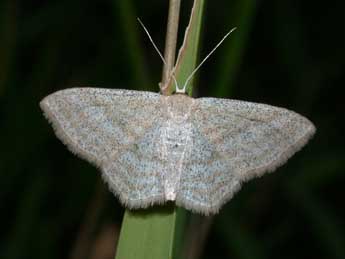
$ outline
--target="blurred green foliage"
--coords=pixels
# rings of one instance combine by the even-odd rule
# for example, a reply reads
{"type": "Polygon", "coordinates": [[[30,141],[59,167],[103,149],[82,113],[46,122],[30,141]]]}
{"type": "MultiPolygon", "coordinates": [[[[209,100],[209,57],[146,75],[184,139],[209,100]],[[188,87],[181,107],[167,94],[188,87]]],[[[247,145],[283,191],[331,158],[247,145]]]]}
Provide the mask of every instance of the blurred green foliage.
{"type": "MultiPolygon", "coordinates": [[[[161,50],[164,44],[167,1],[139,1],[119,0],[83,1],[35,1],[1,0],[0,5],[0,129],[1,133],[0,184],[1,227],[0,246],[0,258],[78,258],[78,247],[85,247],[83,258],[103,258],[98,251],[114,250],[124,210],[100,182],[100,176],[96,169],[71,154],[55,137],[52,130],[39,110],[38,103],[45,96],[59,89],[81,86],[136,89],[157,91],[161,73],[161,62],[136,23],[137,16],[142,18],[161,50]],[[109,239],[103,229],[111,229],[114,240],[109,239]],[[99,249],[99,243],[106,244],[107,248],[99,249]]],[[[344,2],[339,0],[327,5],[321,2],[256,0],[208,1],[205,14],[201,57],[205,55],[226,32],[234,26],[239,27],[233,34],[205,65],[198,75],[196,94],[200,96],[230,97],[285,107],[307,116],[316,124],[318,131],[311,143],[273,174],[249,182],[215,217],[206,242],[196,249],[202,250],[202,258],[345,258],[345,211],[344,206],[345,130],[342,88],[344,83],[344,2]]],[[[187,23],[189,13],[182,14],[182,25],[187,23]]],[[[189,0],[182,5],[191,5],[189,0]]],[[[193,231],[198,236],[198,228],[193,231]]]]}

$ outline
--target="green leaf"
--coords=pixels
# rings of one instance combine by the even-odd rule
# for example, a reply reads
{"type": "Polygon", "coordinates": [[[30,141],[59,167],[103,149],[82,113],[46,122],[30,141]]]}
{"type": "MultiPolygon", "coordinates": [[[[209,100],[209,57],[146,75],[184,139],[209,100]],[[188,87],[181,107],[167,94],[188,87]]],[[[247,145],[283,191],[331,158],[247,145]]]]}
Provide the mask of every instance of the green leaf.
{"type": "Polygon", "coordinates": [[[180,222],[179,215],[184,215],[178,212],[180,209],[176,208],[173,203],[165,206],[156,206],[148,209],[132,211],[127,210],[125,214],[120,235],[120,238],[116,258],[119,259],[141,258],[143,259],[148,258],[152,259],[159,258],[173,258],[173,253],[175,252],[174,245],[174,238],[177,225],[180,222]]]}

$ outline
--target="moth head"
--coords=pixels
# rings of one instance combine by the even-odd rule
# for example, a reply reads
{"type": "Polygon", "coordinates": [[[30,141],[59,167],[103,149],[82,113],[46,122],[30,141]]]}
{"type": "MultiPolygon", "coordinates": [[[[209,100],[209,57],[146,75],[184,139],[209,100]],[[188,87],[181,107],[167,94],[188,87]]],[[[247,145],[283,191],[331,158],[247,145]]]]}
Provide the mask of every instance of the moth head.
{"type": "Polygon", "coordinates": [[[177,93],[170,96],[165,97],[167,102],[168,112],[168,116],[173,120],[178,123],[181,123],[187,121],[189,117],[191,108],[193,103],[194,99],[185,94],[184,94],[177,93]]]}
{"type": "Polygon", "coordinates": [[[175,93],[178,94],[186,94],[186,90],[187,84],[184,85],[183,88],[180,88],[177,83],[176,79],[174,79],[176,83],[175,84],[175,90],[176,88],[175,93]]]}

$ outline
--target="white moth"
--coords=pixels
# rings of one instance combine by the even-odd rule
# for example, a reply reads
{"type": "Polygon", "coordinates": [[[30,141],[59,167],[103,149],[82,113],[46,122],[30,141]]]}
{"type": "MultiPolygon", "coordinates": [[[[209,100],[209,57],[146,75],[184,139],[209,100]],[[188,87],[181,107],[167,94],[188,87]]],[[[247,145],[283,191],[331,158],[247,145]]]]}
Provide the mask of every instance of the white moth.
{"type": "MultiPolygon", "coordinates": [[[[187,82],[182,89],[177,88],[176,95],[166,96],[151,92],[94,88],[75,88],[59,91],[48,96],[41,101],[40,105],[44,113],[55,129],[56,134],[71,151],[100,168],[103,177],[110,189],[127,208],[145,208],[154,204],[174,201],[178,206],[207,215],[218,212],[222,205],[233,197],[240,188],[242,183],[267,172],[273,171],[307,143],[315,131],[314,125],[306,118],[292,111],[268,105],[234,100],[211,98],[192,98],[184,94],[187,82]]],[[[208,55],[186,81],[188,81],[209,55],[208,55]]],[[[216,47],[230,34],[229,32],[216,47]]]]}
{"type": "Polygon", "coordinates": [[[145,208],[151,205],[171,200],[177,204],[193,211],[208,215],[214,213],[238,191],[243,182],[273,170],[282,164],[305,144],[316,130],[310,121],[297,113],[268,105],[232,100],[213,98],[191,98],[184,94],[177,94],[170,96],[164,96],[157,93],[138,91],[92,88],[74,88],[56,92],[45,98],[40,104],[47,118],[51,121],[57,135],[71,151],[100,168],[104,179],[112,191],[124,205],[130,208],[145,208]]]}

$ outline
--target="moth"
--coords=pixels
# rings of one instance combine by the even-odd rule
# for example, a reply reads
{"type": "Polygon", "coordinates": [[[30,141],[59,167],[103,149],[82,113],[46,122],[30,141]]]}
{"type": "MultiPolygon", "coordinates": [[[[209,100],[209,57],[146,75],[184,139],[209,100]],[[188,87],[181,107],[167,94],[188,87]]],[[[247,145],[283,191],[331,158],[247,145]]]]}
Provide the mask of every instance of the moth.
{"type": "Polygon", "coordinates": [[[154,204],[160,204],[174,200],[176,204],[192,211],[207,215],[217,213],[224,203],[231,199],[244,182],[272,171],[287,161],[291,156],[305,145],[315,132],[315,127],[308,119],[292,111],[268,105],[228,99],[210,98],[193,98],[185,95],[185,88],[170,96],[165,96],[158,93],[141,91],[93,88],[74,88],[55,92],[42,100],[40,106],[51,123],[58,138],[74,153],[98,167],[102,171],[102,176],[112,192],[119,198],[120,202],[130,209],[145,208],[154,204]]]}
{"type": "Polygon", "coordinates": [[[281,165],[307,142],[316,130],[313,124],[306,118],[292,111],[268,105],[241,101],[213,98],[192,98],[184,94],[165,96],[151,92],[94,88],[74,88],[56,92],[43,99],[40,104],[46,116],[53,126],[58,137],[71,151],[100,168],[104,179],[110,189],[124,205],[130,208],[145,208],[151,205],[171,200],[190,210],[204,214],[216,213],[225,202],[231,199],[243,182],[271,171],[281,165]]]}

